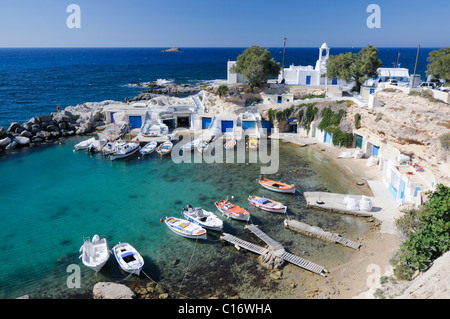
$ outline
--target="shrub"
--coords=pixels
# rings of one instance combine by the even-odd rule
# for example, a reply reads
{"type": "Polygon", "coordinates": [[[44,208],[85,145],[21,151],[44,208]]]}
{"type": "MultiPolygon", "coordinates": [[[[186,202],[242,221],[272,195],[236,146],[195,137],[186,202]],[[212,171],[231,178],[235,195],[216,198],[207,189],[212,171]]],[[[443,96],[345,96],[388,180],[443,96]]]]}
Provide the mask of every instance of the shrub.
{"type": "Polygon", "coordinates": [[[441,145],[445,150],[449,150],[450,148],[450,133],[447,133],[440,136],[439,139],[441,143],[441,145]]]}
{"type": "Polygon", "coordinates": [[[413,212],[415,221],[411,224],[418,228],[413,229],[409,232],[408,239],[401,245],[400,250],[401,254],[400,259],[400,264],[396,267],[410,268],[413,270],[425,271],[434,260],[450,249],[450,187],[439,184],[434,192],[428,192],[429,198],[422,206],[418,212],[413,212]]]}
{"type": "Polygon", "coordinates": [[[355,124],[355,128],[358,129],[360,128],[360,124],[361,116],[359,113],[356,113],[354,117],[355,124]]]}

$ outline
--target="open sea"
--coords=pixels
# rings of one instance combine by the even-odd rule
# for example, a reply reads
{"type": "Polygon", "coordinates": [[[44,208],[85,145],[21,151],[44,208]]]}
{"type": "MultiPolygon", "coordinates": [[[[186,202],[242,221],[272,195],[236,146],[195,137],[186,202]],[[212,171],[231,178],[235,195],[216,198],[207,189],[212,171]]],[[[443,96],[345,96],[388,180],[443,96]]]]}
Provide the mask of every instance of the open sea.
{"type": "MultiPolygon", "coordinates": [[[[237,296],[244,298],[291,298],[290,288],[268,278],[268,271],[259,265],[254,254],[239,252],[233,246],[222,245],[218,234],[208,232],[208,240],[198,242],[180,237],[171,232],[160,220],[166,216],[179,216],[185,205],[199,206],[219,214],[213,202],[233,195],[233,202],[251,211],[252,221],[271,237],[283,244],[288,251],[330,269],[344,262],[355,252],[350,249],[294,233],[283,228],[283,215],[271,214],[251,207],[247,200],[248,195],[262,195],[287,204],[291,217],[342,235],[347,238],[361,237],[369,232],[369,224],[362,219],[306,209],[302,191],[327,190],[334,192],[360,192],[352,177],[333,168],[320,151],[280,143],[280,167],[276,178],[297,185],[298,193],[294,195],[273,193],[260,187],[256,181],[260,173],[260,164],[243,163],[239,164],[174,163],[169,156],[161,158],[155,155],[145,158],[136,157],[112,163],[100,155],[89,155],[84,152],[73,152],[73,145],[85,138],[73,137],[51,143],[0,153],[0,214],[2,221],[0,232],[0,298],[15,298],[27,294],[34,298],[86,298],[97,281],[113,281],[125,283],[136,280],[120,272],[113,256],[98,275],[83,266],[79,258],[83,237],[106,236],[111,247],[120,242],[128,242],[140,251],[145,261],[144,272],[154,280],[186,297],[197,298],[215,296],[226,298],[237,296]],[[80,265],[80,288],[69,288],[66,281],[72,273],[67,271],[70,265],[80,265]]],[[[0,126],[7,128],[12,121],[22,123],[34,116],[55,112],[56,105],[65,106],[107,100],[122,100],[138,95],[142,88],[133,84],[159,80],[190,83],[226,80],[226,61],[235,59],[245,48],[182,48],[184,53],[161,53],[159,48],[132,48],[26,49],[0,49],[0,126]]],[[[396,62],[399,51],[401,67],[408,67],[413,72],[417,48],[379,48],[379,57],[388,68],[396,62]]],[[[315,65],[319,48],[286,48],[286,64],[315,65]]],[[[256,238],[243,230],[244,222],[224,219],[224,231],[256,243],[256,238]]],[[[430,49],[421,48],[418,71],[425,78],[426,58],[430,49]]],[[[283,48],[270,48],[275,60],[281,62],[283,48]]],[[[352,51],[357,52],[359,48],[332,48],[330,54],[352,51]]],[[[298,269],[305,280],[314,280],[316,275],[298,269]]]]}

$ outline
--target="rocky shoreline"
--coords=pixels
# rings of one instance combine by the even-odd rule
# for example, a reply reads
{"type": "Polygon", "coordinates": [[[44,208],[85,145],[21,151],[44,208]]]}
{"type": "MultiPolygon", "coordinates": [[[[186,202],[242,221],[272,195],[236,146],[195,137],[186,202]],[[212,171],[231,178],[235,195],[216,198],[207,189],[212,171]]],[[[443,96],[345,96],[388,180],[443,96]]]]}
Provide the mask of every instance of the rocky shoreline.
{"type": "Polygon", "coordinates": [[[60,138],[78,135],[86,135],[104,126],[106,121],[102,112],[103,106],[110,103],[106,101],[99,103],[87,103],[73,107],[69,106],[64,110],[34,117],[24,123],[12,122],[7,129],[0,127],[0,152],[4,150],[14,149],[19,147],[30,146],[56,140],[60,138]]]}

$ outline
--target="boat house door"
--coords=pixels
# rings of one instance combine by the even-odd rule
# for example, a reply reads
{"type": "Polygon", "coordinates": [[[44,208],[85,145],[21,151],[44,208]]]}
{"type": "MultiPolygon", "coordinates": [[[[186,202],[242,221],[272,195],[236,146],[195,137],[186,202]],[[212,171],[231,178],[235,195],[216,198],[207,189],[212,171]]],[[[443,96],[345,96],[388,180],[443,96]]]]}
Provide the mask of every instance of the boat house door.
{"type": "Polygon", "coordinates": [[[307,76],[306,77],[306,85],[310,85],[311,83],[311,76],[309,75],[307,76]]]}
{"type": "Polygon", "coordinates": [[[202,117],[202,129],[208,129],[211,124],[212,120],[211,118],[207,117],[202,117]]]}
{"type": "Polygon", "coordinates": [[[232,132],[233,130],[233,121],[222,121],[221,124],[222,128],[222,132],[232,132]]]}

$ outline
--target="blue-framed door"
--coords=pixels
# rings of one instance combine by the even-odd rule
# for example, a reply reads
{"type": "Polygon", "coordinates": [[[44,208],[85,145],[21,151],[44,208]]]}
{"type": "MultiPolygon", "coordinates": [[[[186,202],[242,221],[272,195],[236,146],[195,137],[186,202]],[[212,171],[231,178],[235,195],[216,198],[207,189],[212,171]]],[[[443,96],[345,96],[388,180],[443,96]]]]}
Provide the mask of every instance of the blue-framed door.
{"type": "Polygon", "coordinates": [[[208,129],[211,124],[212,120],[211,118],[207,117],[203,117],[202,120],[202,129],[208,129]]]}
{"type": "Polygon", "coordinates": [[[311,77],[312,76],[308,75],[306,77],[306,85],[310,85],[311,83],[311,77]]]}

